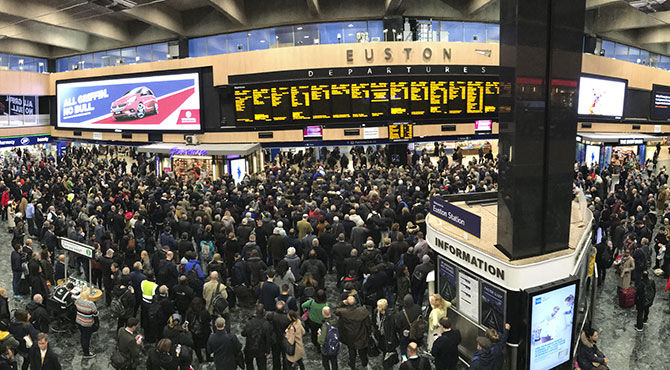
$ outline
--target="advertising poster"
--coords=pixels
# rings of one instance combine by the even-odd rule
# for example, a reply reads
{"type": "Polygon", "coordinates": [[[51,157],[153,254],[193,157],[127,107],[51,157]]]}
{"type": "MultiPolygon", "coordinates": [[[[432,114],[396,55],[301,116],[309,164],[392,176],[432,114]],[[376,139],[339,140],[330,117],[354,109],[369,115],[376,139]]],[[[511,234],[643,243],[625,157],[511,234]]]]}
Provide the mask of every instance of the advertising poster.
{"type": "Polygon", "coordinates": [[[455,266],[447,261],[446,259],[440,256],[438,260],[439,272],[438,282],[439,294],[446,300],[451,302],[456,298],[457,294],[458,285],[457,276],[457,271],[455,266]]]}
{"type": "Polygon", "coordinates": [[[61,128],[102,130],[107,129],[178,131],[199,130],[201,125],[200,118],[200,90],[198,73],[184,73],[180,74],[75,82],[57,83],[57,112],[58,118],[57,127],[61,128]]]}
{"type": "Polygon", "coordinates": [[[24,114],[24,110],[23,97],[21,96],[8,96],[9,109],[10,115],[15,116],[23,115],[24,114]]]}
{"type": "Polygon", "coordinates": [[[570,360],[574,313],[574,308],[576,289],[576,283],[533,296],[531,305],[530,370],[550,369],[570,360]]]}
{"type": "Polygon", "coordinates": [[[242,180],[246,174],[246,161],[244,158],[230,160],[230,172],[235,184],[239,184],[242,180]]]}
{"type": "Polygon", "coordinates": [[[36,110],[36,97],[34,96],[24,96],[23,99],[23,110],[25,115],[34,115],[37,113],[36,110]]]}
{"type": "Polygon", "coordinates": [[[458,275],[459,282],[458,303],[459,301],[458,307],[459,311],[475,322],[479,323],[479,301],[480,297],[479,288],[479,283],[477,279],[460,271],[458,275]]]}
{"type": "Polygon", "coordinates": [[[587,116],[591,115],[598,116],[622,117],[624,106],[624,100],[627,83],[624,81],[619,81],[582,76],[580,79],[578,108],[578,114],[587,116]]]}
{"type": "Polygon", "coordinates": [[[504,331],[505,317],[505,292],[488,283],[482,282],[481,285],[481,304],[482,324],[487,327],[493,328],[500,332],[504,331]]]}

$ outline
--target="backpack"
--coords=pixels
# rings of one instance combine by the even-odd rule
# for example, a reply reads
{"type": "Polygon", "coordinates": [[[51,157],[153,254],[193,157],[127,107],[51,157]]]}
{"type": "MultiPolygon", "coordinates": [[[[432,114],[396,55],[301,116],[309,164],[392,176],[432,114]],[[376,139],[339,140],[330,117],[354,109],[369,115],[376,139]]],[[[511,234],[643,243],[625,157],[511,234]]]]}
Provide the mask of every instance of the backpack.
{"type": "Polygon", "coordinates": [[[200,337],[205,334],[203,326],[201,322],[200,315],[196,315],[193,320],[193,322],[189,323],[189,329],[192,333],[194,338],[195,337],[200,337]]]}
{"type": "Polygon", "coordinates": [[[205,241],[201,241],[200,245],[201,255],[202,259],[205,261],[209,261],[210,259],[211,251],[213,250],[213,246],[212,242],[205,241]]]}
{"type": "Polygon", "coordinates": [[[113,318],[118,318],[122,317],[125,312],[125,308],[122,302],[121,298],[123,294],[121,296],[117,296],[113,297],[111,302],[110,309],[111,314],[113,318]]]}
{"type": "Polygon", "coordinates": [[[331,324],[326,324],[327,326],[326,338],[323,347],[323,355],[328,356],[335,356],[339,353],[340,347],[339,335],[339,331],[336,327],[329,325],[331,324]]]}
{"type": "Polygon", "coordinates": [[[215,291],[213,295],[210,303],[210,307],[214,315],[223,316],[224,312],[228,307],[228,301],[224,298],[220,289],[222,283],[218,283],[215,291]]]}
{"type": "Polygon", "coordinates": [[[647,308],[648,307],[652,305],[656,294],[656,289],[655,284],[654,282],[650,280],[645,285],[645,299],[644,304],[647,308]]]}
{"type": "Polygon", "coordinates": [[[424,320],[422,315],[418,315],[416,319],[412,322],[410,322],[407,313],[403,308],[403,313],[409,326],[409,338],[414,341],[420,341],[423,337],[426,330],[426,324],[424,320]]]}

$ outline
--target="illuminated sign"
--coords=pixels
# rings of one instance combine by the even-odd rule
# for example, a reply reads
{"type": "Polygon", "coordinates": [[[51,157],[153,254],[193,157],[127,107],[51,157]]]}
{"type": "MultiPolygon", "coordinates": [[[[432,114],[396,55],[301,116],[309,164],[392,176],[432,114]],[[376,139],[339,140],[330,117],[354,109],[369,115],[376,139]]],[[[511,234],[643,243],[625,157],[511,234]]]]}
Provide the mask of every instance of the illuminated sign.
{"type": "Polygon", "coordinates": [[[631,139],[619,139],[618,141],[620,145],[640,145],[644,144],[644,139],[638,138],[635,138],[631,139]]]}
{"type": "Polygon", "coordinates": [[[207,151],[205,150],[194,149],[172,148],[170,152],[170,158],[171,158],[176,155],[193,156],[202,156],[207,155],[207,151]]]}
{"type": "Polygon", "coordinates": [[[389,140],[407,140],[413,138],[413,124],[394,124],[388,126],[389,132],[389,140]]]}

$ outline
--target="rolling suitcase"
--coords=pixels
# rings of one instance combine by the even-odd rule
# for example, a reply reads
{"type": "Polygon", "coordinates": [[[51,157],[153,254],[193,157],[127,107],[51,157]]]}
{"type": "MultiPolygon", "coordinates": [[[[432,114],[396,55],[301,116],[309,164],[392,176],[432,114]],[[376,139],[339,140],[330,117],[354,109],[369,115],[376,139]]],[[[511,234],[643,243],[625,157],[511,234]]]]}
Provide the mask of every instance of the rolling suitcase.
{"type": "Polygon", "coordinates": [[[619,299],[619,303],[621,308],[627,308],[632,307],[635,303],[635,290],[632,286],[628,288],[620,290],[619,299]]]}

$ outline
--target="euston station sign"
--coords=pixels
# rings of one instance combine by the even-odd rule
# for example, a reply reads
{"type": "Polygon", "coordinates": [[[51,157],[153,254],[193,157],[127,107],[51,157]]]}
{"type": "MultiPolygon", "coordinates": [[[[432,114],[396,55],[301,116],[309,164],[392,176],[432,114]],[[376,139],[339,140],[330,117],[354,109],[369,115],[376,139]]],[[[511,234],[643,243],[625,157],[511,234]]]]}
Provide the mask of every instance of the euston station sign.
{"type": "Polygon", "coordinates": [[[438,197],[431,197],[430,202],[430,213],[477,238],[481,238],[481,217],[449,203],[438,197]]]}

